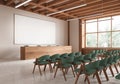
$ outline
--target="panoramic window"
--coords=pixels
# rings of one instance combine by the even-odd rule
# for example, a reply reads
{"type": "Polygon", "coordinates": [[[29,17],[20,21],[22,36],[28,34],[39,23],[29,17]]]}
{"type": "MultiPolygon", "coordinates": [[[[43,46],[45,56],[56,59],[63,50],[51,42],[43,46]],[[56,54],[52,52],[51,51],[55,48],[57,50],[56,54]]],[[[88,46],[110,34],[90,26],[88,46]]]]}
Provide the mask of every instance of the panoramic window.
{"type": "Polygon", "coordinates": [[[120,37],[119,39],[120,35],[120,15],[118,16],[113,16],[109,17],[101,18],[90,20],[86,20],[85,24],[86,30],[85,32],[86,38],[85,37],[86,45],[84,46],[89,47],[120,47],[120,37]]]}

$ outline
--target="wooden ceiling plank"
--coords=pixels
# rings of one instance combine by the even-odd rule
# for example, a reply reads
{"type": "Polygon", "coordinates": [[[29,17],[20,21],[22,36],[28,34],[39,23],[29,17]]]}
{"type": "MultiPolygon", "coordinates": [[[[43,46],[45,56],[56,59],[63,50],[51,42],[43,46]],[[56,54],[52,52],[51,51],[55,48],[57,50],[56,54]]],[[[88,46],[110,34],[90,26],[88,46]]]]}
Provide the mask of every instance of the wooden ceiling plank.
{"type": "Polygon", "coordinates": [[[102,5],[101,2],[94,5],[88,6],[85,7],[80,9],[69,11],[66,12],[68,13],[72,13],[82,11],[80,12],[87,10],[95,9],[102,6],[103,4],[103,6],[114,2],[118,0],[111,0],[113,1],[108,1],[103,3],[102,5]]]}
{"type": "Polygon", "coordinates": [[[68,8],[69,7],[72,5],[73,5],[77,6],[75,5],[81,3],[81,0],[77,0],[73,2],[68,4],[56,7],[56,9],[66,9],[64,7],[68,8]]]}
{"type": "MultiPolygon", "coordinates": [[[[54,9],[47,7],[46,7],[42,5],[31,2],[29,3],[32,5],[34,5],[38,7],[46,9],[50,11],[55,12],[60,11],[55,9],[54,9]]],[[[77,16],[75,16],[65,13],[62,12],[61,14],[63,14],[63,15],[75,18],[77,16]]]]}
{"type": "Polygon", "coordinates": [[[70,0],[58,0],[55,2],[47,5],[47,7],[50,7],[61,4],[66,2],[70,0]]]}
{"type": "MultiPolygon", "coordinates": [[[[52,7],[52,6],[61,4],[68,1],[69,0],[57,0],[57,1],[50,4],[48,2],[47,7],[52,7]]],[[[36,12],[44,10],[42,7],[41,9],[33,11],[36,12]]]]}
{"type": "Polygon", "coordinates": [[[99,18],[107,17],[116,15],[120,15],[120,10],[113,10],[115,11],[111,11],[105,12],[105,13],[98,16],[88,17],[85,18],[85,17],[81,19],[86,19],[87,20],[99,18]]]}
{"type": "Polygon", "coordinates": [[[32,9],[32,5],[28,5],[25,9],[25,10],[29,10],[32,9]]]}
{"type": "Polygon", "coordinates": [[[7,4],[8,6],[12,4],[13,2],[14,4],[14,0],[7,0],[6,6],[7,4]]]}
{"type": "Polygon", "coordinates": [[[39,0],[38,4],[43,4],[47,2],[48,1],[50,0],[39,0]]]}
{"type": "Polygon", "coordinates": [[[102,7],[99,6],[98,8],[93,8],[90,10],[86,10],[81,12],[81,11],[73,13],[71,14],[77,15],[78,13],[83,14],[90,13],[88,12],[101,11],[107,9],[111,7],[111,8],[115,6],[120,5],[120,3],[116,2],[116,3],[113,4],[113,3],[106,5],[102,7]]]}
{"type": "Polygon", "coordinates": [[[80,1],[82,0],[77,0],[77,1],[69,4],[57,7],[55,8],[58,9],[65,9],[75,6],[79,4],[79,5],[82,4],[90,4],[95,3],[100,1],[102,0],[94,0],[87,2],[87,1],[83,3],[83,2],[80,1]]]}
{"type": "Polygon", "coordinates": [[[116,10],[120,10],[119,7],[119,6],[111,8],[110,8],[103,11],[96,11],[91,13],[83,14],[85,15],[78,14],[78,17],[82,17],[92,15],[101,14],[105,14],[103,13],[108,12],[116,10]]]}

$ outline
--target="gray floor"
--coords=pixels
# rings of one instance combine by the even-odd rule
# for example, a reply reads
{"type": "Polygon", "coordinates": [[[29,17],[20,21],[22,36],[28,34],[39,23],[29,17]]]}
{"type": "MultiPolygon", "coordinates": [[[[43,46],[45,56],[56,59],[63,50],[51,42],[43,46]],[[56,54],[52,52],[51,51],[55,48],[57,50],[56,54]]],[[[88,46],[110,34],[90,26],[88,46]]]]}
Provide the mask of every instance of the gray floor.
{"type": "MultiPolygon", "coordinates": [[[[38,70],[38,68],[36,68],[36,70],[34,74],[32,74],[33,64],[33,60],[28,60],[24,61],[18,60],[9,60],[11,61],[7,60],[5,62],[5,59],[0,59],[0,84],[74,84],[75,79],[72,74],[70,70],[67,76],[67,81],[64,81],[64,79],[61,71],[59,69],[55,79],[53,77],[54,73],[50,73],[48,67],[45,73],[43,73],[43,76],[40,76],[38,70]]],[[[102,83],[103,84],[120,84],[120,80],[115,79],[115,77],[112,77],[112,76],[109,71],[110,70],[107,70],[108,76],[109,74],[109,79],[111,80],[107,81],[106,80],[104,76],[105,75],[100,75],[100,76],[102,83]]],[[[81,75],[79,79],[78,84],[86,84],[88,83],[84,83],[83,78],[84,80],[84,75],[81,75]]],[[[96,78],[93,79],[91,75],[90,80],[91,84],[98,84],[96,78]]],[[[115,75],[117,75],[116,71],[114,70],[115,75]]],[[[120,67],[118,66],[119,71],[120,71],[120,67]]]]}

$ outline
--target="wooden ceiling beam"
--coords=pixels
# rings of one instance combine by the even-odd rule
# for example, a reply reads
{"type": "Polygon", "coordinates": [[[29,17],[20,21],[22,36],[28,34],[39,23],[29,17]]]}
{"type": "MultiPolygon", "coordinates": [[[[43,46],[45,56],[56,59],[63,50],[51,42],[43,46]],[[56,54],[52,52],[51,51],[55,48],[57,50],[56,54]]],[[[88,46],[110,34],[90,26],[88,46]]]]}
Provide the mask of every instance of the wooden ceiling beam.
{"type": "Polygon", "coordinates": [[[100,18],[107,17],[111,16],[120,15],[120,10],[116,10],[112,11],[106,12],[105,13],[98,16],[91,17],[81,18],[84,19],[88,20],[93,19],[100,18]]]}
{"type": "Polygon", "coordinates": [[[32,9],[32,5],[27,5],[29,6],[25,7],[25,10],[31,10],[32,9]]]}
{"type": "Polygon", "coordinates": [[[81,4],[81,0],[77,0],[73,2],[71,2],[68,4],[56,7],[56,9],[62,9],[69,8],[73,5],[76,6],[76,4],[81,4]]]}
{"type": "Polygon", "coordinates": [[[39,0],[38,4],[43,4],[47,2],[48,1],[50,0],[39,0]]]}
{"type": "MultiPolygon", "coordinates": [[[[46,7],[42,5],[31,2],[28,4],[34,5],[41,8],[46,9],[50,11],[55,12],[60,11],[55,9],[54,9],[47,7],[46,7]]],[[[62,12],[61,14],[67,16],[71,17],[76,18],[76,16],[65,13],[62,12]]]]}
{"type": "Polygon", "coordinates": [[[67,13],[73,13],[81,11],[82,12],[83,11],[95,9],[102,6],[103,5],[104,6],[108,4],[114,3],[114,2],[118,0],[113,0],[111,1],[107,1],[103,3],[101,2],[97,3],[93,5],[93,3],[91,6],[87,6],[83,8],[78,9],[70,11],[67,11],[67,13]]]}
{"type": "Polygon", "coordinates": [[[57,1],[49,4],[49,2],[47,6],[47,7],[51,7],[56,5],[60,5],[60,4],[70,1],[68,0],[57,0],[57,1]]]}
{"type": "Polygon", "coordinates": [[[81,15],[82,14],[78,14],[78,17],[81,17],[93,15],[100,14],[100,15],[105,13],[108,12],[116,10],[116,11],[120,10],[119,7],[119,6],[111,8],[110,8],[103,11],[96,11],[94,12],[81,15]]]}
{"type": "MultiPolygon", "coordinates": [[[[77,0],[77,1],[69,4],[57,7],[55,8],[58,9],[65,9],[75,6],[82,4],[90,4],[95,3],[100,1],[102,0],[95,0],[91,1],[91,0],[89,2],[87,1],[83,3],[83,2],[80,1],[82,0],[77,0]]],[[[81,8],[82,8],[82,7],[81,6],[81,8]]]]}
{"type": "Polygon", "coordinates": [[[117,2],[113,4],[114,3],[112,3],[108,5],[106,5],[102,7],[99,6],[99,8],[94,8],[90,10],[91,9],[86,10],[81,12],[81,11],[73,13],[72,14],[76,15],[80,14],[84,14],[91,13],[95,11],[95,12],[99,11],[103,11],[108,9],[111,8],[116,7],[114,6],[119,6],[120,4],[120,3],[117,2]]]}
{"type": "MultiPolygon", "coordinates": [[[[50,4],[48,2],[47,7],[51,7],[55,5],[58,5],[67,1],[69,0],[58,0],[50,4]]],[[[43,8],[39,9],[33,11],[36,12],[44,10],[43,8]]]]}
{"type": "Polygon", "coordinates": [[[14,4],[14,0],[7,0],[6,5],[8,5],[8,6],[12,4],[13,2],[14,4]]]}

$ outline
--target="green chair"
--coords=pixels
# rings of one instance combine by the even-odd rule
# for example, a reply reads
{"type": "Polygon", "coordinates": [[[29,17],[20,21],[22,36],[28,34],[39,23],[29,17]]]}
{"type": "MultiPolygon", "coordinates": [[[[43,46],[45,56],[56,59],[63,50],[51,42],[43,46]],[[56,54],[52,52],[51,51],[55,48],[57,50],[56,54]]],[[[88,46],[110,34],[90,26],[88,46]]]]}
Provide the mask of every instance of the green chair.
{"type": "Polygon", "coordinates": [[[69,56],[64,58],[63,57],[61,58],[56,66],[55,74],[54,75],[54,79],[56,76],[57,72],[59,68],[62,70],[65,81],[67,80],[65,75],[67,74],[69,68],[71,68],[74,76],[75,78],[75,74],[74,73],[72,64],[74,60],[74,54],[73,56],[69,56]]]}
{"type": "Polygon", "coordinates": [[[65,53],[60,55],[60,59],[63,58],[67,58],[68,57],[68,53],[65,53]]]}
{"type": "Polygon", "coordinates": [[[114,77],[114,75],[111,65],[112,65],[113,57],[114,56],[110,56],[108,59],[106,67],[106,69],[109,68],[109,70],[110,70],[113,77],[114,77]]]}
{"type": "Polygon", "coordinates": [[[92,54],[88,54],[84,56],[83,62],[86,63],[90,63],[92,60],[91,55],[92,57],[92,54]]]}
{"type": "Polygon", "coordinates": [[[60,57],[60,54],[55,54],[51,56],[50,57],[50,63],[54,63],[53,67],[54,69],[57,62],[60,57]]]}
{"type": "Polygon", "coordinates": [[[44,72],[45,70],[47,65],[49,65],[50,70],[52,73],[52,67],[50,63],[50,56],[49,55],[46,55],[42,56],[38,58],[37,57],[34,63],[33,73],[34,73],[36,65],[38,65],[39,70],[40,74],[41,76],[42,74],[40,66],[44,65],[44,72]]]}
{"type": "Polygon", "coordinates": [[[105,58],[99,61],[99,63],[98,72],[99,70],[101,74],[102,70],[105,76],[107,81],[109,80],[106,70],[106,69],[108,58],[105,58]]]}
{"type": "Polygon", "coordinates": [[[73,63],[73,65],[81,65],[79,64],[83,63],[83,61],[84,57],[82,56],[78,56],[80,57],[75,57],[73,63]]]}
{"type": "Polygon", "coordinates": [[[99,84],[101,84],[100,78],[99,77],[97,68],[99,67],[99,61],[97,61],[93,62],[89,63],[91,64],[83,65],[83,68],[81,69],[75,69],[75,72],[78,73],[75,81],[75,84],[77,84],[78,79],[81,74],[85,74],[85,82],[87,79],[88,83],[89,84],[90,84],[90,80],[89,80],[88,76],[95,74],[97,78],[99,84]]]}
{"type": "Polygon", "coordinates": [[[75,55],[75,57],[78,57],[82,55],[82,53],[80,52],[76,52],[75,55]]]}
{"type": "Polygon", "coordinates": [[[115,78],[120,80],[120,72],[119,74],[115,76],[115,78]]]}
{"type": "Polygon", "coordinates": [[[117,54],[113,56],[112,66],[113,64],[115,68],[117,73],[119,73],[118,69],[116,65],[117,64],[118,64],[119,59],[119,55],[118,57],[117,54]]]}

